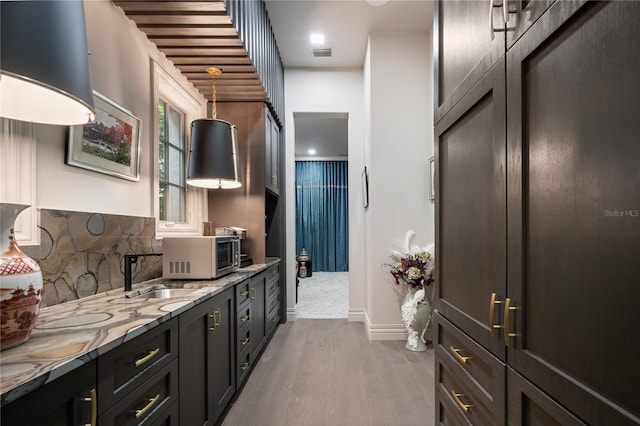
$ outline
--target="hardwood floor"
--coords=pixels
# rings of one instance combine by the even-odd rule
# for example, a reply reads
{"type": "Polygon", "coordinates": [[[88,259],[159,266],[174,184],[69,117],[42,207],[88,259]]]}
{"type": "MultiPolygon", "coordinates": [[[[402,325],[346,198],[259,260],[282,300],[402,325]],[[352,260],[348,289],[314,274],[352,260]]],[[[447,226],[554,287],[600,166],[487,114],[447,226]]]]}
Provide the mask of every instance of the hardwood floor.
{"type": "Polygon", "coordinates": [[[404,341],[367,341],[363,323],[349,322],[345,319],[300,319],[280,326],[252,373],[240,395],[231,407],[222,425],[231,426],[355,425],[359,426],[374,425],[434,425],[434,369],[433,348],[419,354],[404,349],[404,341]]]}

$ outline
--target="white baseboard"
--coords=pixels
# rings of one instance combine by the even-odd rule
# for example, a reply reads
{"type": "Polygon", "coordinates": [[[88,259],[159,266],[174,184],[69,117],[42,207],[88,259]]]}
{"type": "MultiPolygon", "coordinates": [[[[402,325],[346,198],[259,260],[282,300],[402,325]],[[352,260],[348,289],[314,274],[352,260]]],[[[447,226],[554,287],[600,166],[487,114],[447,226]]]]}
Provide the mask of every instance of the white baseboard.
{"type": "Polygon", "coordinates": [[[348,321],[353,322],[366,322],[366,318],[364,309],[360,308],[349,308],[348,313],[348,321]]]}
{"type": "Polygon", "coordinates": [[[365,311],[365,320],[368,338],[370,340],[407,340],[407,334],[403,324],[371,324],[368,316],[365,311]]]}
{"type": "Polygon", "coordinates": [[[297,313],[295,307],[293,308],[287,308],[287,312],[286,313],[287,317],[287,321],[295,321],[299,318],[297,318],[297,313]]]}

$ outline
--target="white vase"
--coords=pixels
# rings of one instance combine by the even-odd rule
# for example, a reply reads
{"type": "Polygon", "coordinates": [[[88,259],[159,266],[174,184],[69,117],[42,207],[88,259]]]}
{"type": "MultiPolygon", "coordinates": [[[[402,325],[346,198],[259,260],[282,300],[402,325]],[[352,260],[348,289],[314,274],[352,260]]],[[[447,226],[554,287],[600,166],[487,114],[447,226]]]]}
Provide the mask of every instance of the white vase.
{"type": "Polygon", "coordinates": [[[431,315],[431,306],[426,298],[424,289],[411,289],[406,295],[402,305],[402,316],[403,322],[407,331],[407,341],[405,348],[412,351],[426,351],[427,347],[424,337],[424,333],[430,321],[431,315]]]}
{"type": "Polygon", "coordinates": [[[4,350],[22,344],[28,340],[35,325],[42,298],[43,282],[40,266],[32,259],[20,250],[15,240],[13,226],[15,219],[20,212],[30,206],[17,204],[0,203],[0,349],[4,350]]]}

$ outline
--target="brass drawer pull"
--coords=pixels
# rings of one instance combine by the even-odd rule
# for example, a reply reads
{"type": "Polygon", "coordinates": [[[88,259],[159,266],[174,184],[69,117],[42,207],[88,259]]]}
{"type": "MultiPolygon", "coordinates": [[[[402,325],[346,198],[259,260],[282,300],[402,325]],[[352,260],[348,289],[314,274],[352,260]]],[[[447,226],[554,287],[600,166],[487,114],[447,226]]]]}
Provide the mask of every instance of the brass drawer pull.
{"type": "Polygon", "coordinates": [[[243,362],[245,363],[242,363],[240,368],[241,368],[242,371],[244,371],[248,368],[249,364],[248,362],[243,362]]]}
{"type": "Polygon", "coordinates": [[[143,416],[157,403],[160,398],[160,394],[158,394],[154,397],[148,399],[148,403],[141,409],[135,411],[136,420],[143,416]]]}
{"type": "Polygon", "coordinates": [[[460,354],[461,349],[455,348],[452,346],[450,346],[450,350],[456,359],[463,364],[466,364],[468,360],[474,359],[472,357],[468,356],[464,356],[460,354]]]}
{"type": "Polygon", "coordinates": [[[242,346],[246,346],[246,344],[248,344],[250,340],[250,339],[251,338],[247,337],[243,339],[242,339],[240,343],[241,343],[242,346]]]}
{"type": "Polygon", "coordinates": [[[469,409],[473,407],[473,405],[469,404],[465,404],[461,401],[460,397],[466,396],[464,395],[466,394],[458,393],[457,393],[453,390],[451,390],[451,393],[455,401],[462,411],[466,413],[469,409]]]}
{"type": "Polygon", "coordinates": [[[518,333],[510,333],[509,314],[511,312],[520,308],[511,306],[510,307],[511,302],[511,298],[506,298],[504,312],[504,321],[505,339],[505,343],[506,347],[510,347],[510,338],[518,336],[518,333]]]}
{"type": "Polygon", "coordinates": [[[97,424],[97,397],[96,390],[95,388],[90,390],[90,397],[83,398],[82,401],[91,403],[91,423],[89,424],[85,424],[85,426],[96,426],[97,424]]]}
{"type": "Polygon", "coordinates": [[[248,316],[250,315],[246,315],[242,317],[239,319],[243,322],[244,322],[248,321],[250,317],[248,316]]]}
{"type": "Polygon", "coordinates": [[[160,348],[156,348],[148,353],[149,354],[139,359],[134,362],[135,366],[138,367],[144,364],[149,361],[153,358],[160,352],[160,348]]]}
{"type": "Polygon", "coordinates": [[[221,312],[219,307],[208,316],[213,319],[213,323],[212,327],[209,328],[209,331],[213,331],[214,335],[217,329],[220,325],[221,317],[221,312]]]}
{"type": "Polygon", "coordinates": [[[272,320],[273,323],[274,321],[274,324],[277,320],[277,319],[275,316],[272,320]]]}
{"type": "Polygon", "coordinates": [[[492,293],[491,295],[490,304],[489,319],[490,335],[494,337],[494,332],[496,329],[500,329],[504,327],[495,323],[494,325],[495,305],[504,303],[503,301],[499,300],[496,299],[496,293],[492,293]]]}
{"type": "Polygon", "coordinates": [[[251,290],[253,293],[253,294],[250,298],[253,300],[257,299],[256,298],[256,288],[254,287],[252,287],[251,290]]]}
{"type": "Polygon", "coordinates": [[[241,293],[240,291],[240,296],[244,297],[248,296],[249,292],[250,291],[242,291],[241,293]]]}

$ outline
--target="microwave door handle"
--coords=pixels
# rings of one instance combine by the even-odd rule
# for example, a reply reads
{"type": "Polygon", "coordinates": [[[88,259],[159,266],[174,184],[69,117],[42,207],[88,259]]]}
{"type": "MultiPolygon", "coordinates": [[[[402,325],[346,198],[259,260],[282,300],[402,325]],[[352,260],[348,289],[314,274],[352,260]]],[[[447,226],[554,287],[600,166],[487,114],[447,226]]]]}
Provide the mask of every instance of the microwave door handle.
{"type": "Polygon", "coordinates": [[[239,239],[234,241],[234,252],[235,262],[238,267],[240,264],[240,241],[239,239]]]}

